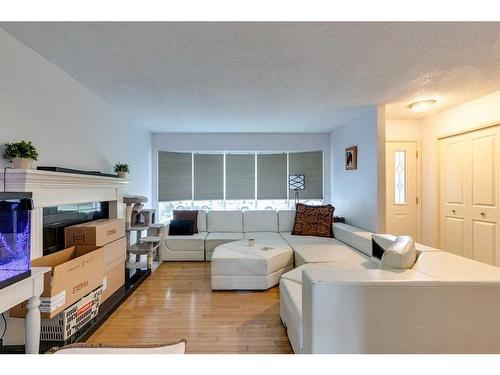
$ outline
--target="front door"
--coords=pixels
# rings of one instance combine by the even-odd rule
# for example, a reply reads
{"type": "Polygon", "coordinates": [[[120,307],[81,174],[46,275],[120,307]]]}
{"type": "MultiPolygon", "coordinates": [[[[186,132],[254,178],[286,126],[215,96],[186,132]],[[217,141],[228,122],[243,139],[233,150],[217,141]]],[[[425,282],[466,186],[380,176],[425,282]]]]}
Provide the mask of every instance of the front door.
{"type": "Polygon", "coordinates": [[[415,240],[419,240],[417,181],[417,162],[418,158],[416,142],[391,142],[386,142],[386,229],[388,233],[396,235],[411,235],[415,240]]]}

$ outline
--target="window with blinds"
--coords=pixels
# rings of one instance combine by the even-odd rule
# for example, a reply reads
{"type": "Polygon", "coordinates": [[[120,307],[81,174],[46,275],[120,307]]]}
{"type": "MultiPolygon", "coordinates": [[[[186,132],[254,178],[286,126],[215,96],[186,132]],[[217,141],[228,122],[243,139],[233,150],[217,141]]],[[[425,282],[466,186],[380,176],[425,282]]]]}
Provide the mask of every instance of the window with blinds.
{"type": "Polygon", "coordinates": [[[158,155],[158,201],[163,202],[176,202],[177,206],[194,205],[188,202],[201,201],[205,202],[212,201],[225,207],[232,207],[237,200],[246,201],[255,200],[257,206],[259,201],[286,200],[294,196],[294,191],[288,188],[288,175],[305,175],[305,189],[300,191],[301,200],[319,201],[323,199],[323,151],[303,152],[276,152],[272,153],[256,152],[203,153],[181,152],[166,152],[160,151],[158,155]],[[229,199],[232,203],[224,203],[229,199]]]}
{"type": "Polygon", "coordinates": [[[279,154],[257,154],[257,199],[287,199],[287,153],[281,153],[279,154]]]}
{"type": "Polygon", "coordinates": [[[193,158],[194,164],[194,181],[193,192],[194,200],[223,200],[224,188],[223,186],[224,178],[223,172],[224,170],[224,154],[201,154],[195,153],[193,158]]]}
{"type": "MultiPolygon", "coordinates": [[[[316,151],[314,152],[293,152],[289,153],[289,175],[304,175],[305,178],[304,189],[299,191],[301,199],[323,199],[323,151],[316,151]]],[[[290,196],[294,195],[294,190],[290,190],[290,196]]]]}
{"type": "Polygon", "coordinates": [[[159,201],[174,201],[189,200],[193,199],[192,190],[192,153],[165,152],[158,152],[158,197],[159,201]]]}
{"type": "Polygon", "coordinates": [[[226,195],[225,199],[230,200],[255,199],[255,153],[247,154],[234,154],[228,153],[226,156],[226,195]]]}

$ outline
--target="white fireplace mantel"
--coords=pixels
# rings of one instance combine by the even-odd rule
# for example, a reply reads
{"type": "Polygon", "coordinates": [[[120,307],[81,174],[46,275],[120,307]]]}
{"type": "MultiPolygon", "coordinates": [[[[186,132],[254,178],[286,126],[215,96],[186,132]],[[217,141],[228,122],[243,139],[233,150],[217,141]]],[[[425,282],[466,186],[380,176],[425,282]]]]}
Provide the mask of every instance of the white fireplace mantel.
{"type": "MultiPolygon", "coordinates": [[[[55,172],[30,169],[6,169],[6,191],[13,192],[32,192],[35,208],[32,213],[31,248],[32,259],[42,256],[43,238],[43,208],[67,204],[110,201],[109,212],[111,218],[124,218],[123,189],[128,183],[127,179],[91,175],[55,172]]],[[[0,188],[4,191],[4,176],[3,169],[0,178],[0,188]]]]}
{"type": "MultiPolygon", "coordinates": [[[[32,192],[36,207],[49,207],[64,204],[81,203],[95,201],[109,201],[116,200],[122,193],[124,186],[128,183],[127,179],[89,175],[56,172],[27,169],[6,169],[6,191],[32,192]]],[[[4,181],[4,174],[1,172],[0,179],[1,182],[0,187],[3,191],[4,181]]]]}

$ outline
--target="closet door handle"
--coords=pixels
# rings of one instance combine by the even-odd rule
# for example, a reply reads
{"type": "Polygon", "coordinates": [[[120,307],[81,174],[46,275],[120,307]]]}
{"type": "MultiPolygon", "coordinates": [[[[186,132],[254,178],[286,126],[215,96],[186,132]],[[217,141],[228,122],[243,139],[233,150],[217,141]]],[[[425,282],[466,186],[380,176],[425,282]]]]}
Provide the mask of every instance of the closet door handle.
{"type": "Polygon", "coordinates": [[[454,210],[453,208],[452,213],[455,214],[456,212],[455,208],[454,210]]]}
{"type": "Polygon", "coordinates": [[[484,214],[486,213],[482,212],[479,214],[484,217],[486,215],[484,214]]]}

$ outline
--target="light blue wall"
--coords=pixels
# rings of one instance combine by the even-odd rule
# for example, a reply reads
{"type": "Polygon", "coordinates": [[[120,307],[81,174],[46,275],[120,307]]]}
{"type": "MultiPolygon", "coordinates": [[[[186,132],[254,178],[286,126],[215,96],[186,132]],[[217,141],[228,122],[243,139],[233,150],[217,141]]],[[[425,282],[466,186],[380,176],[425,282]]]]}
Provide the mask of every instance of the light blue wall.
{"type": "Polygon", "coordinates": [[[385,178],[384,151],[385,147],[384,122],[378,108],[374,106],[353,120],[333,130],[331,134],[331,163],[332,167],[331,194],[331,202],[335,207],[335,214],[346,218],[349,224],[374,232],[383,231],[385,226],[385,197],[385,178]],[[357,162],[357,170],[345,170],[345,148],[356,145],[358,149],[357,162]]]}

